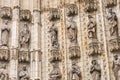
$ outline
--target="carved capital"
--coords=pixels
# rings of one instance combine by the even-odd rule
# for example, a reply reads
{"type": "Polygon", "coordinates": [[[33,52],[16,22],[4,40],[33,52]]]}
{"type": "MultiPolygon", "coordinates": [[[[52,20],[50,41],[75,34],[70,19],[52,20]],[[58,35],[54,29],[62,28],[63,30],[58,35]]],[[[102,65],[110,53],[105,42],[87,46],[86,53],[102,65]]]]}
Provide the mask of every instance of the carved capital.
{"type": "Polygon", "coordinates": [[[67,4],[66,14],[68,17],[77,15],[78,13],[78,9],[76,5],[74,4],[69,4],[68,6],[67,4]]]}
{"type": "Polygon", "coordinates": [[[93,40],[90,42],[89,41],[88,48],[88,52],[89,56],[101,55],[102,51],[102,44],[97,41],[99,40],[95,39],[93,40]]]}
{"type": "Polygon", "coordinates": [[[92,12],[97,11],[97,1],[95,0],[85,0],[84,2],[85,6],[84,4],[85,8],[84,7],[85,12],[91,13],[92,12]]]}
{"type": "Polygon", "coordinates": [[[20,19],[21,21],[30,22],[32,17],[31,14],[30,10],[20,10],[20,19]]]}
{"type": "Polygon", "coordinates": [[[72,59],[80,58],[80,47],[78,46],[72,46],[70,47],[69,48],[69,58],[72,59]]]}
{"type": "Polygon", "coordinates": [[[54,49],[52,50],[51,51],[50,62],[53,63],[51,62],[61,61],[61,57],[60,52],[58,49],[54,49]]]}
{"type": "Polygon", "coordinates": [[[49,17],[48,17],[50,21],[55,21],[60,19],[60,11],[56,8],[50,8],[49,11],[49,15],[48,13],[49,17]]]}
{"type": "Polygon", "coordinates": [[[110,8],[116,6],[117,4],[117,0],[106,0],[105,8],[106,6],[106,8],[110,8]]]}
{"type": "Polygon", "coordinates": [[[0,60],[3,61],[9,61],[10,56],[9,51],[8,49],[0,49],[0,60]]]}
{"type": "Polygon", "coordinates": [[[19,51],[18,58],[20,63],[29,63],[30,61],[30,55],[29,51],[19,51]]]}
{"type": "Polygon", "coordinates": [[[120,51],[120,37],[117,37],[109,40],[110,46],[110,50],[111,52],[115,52],[120,51]]]}
{"type": "Polygon", "coordinates": [[[2,7],[1,10],[1,18],[4,19],[11,19],[12,17],[12,11],[10,7],[2,7]]]}

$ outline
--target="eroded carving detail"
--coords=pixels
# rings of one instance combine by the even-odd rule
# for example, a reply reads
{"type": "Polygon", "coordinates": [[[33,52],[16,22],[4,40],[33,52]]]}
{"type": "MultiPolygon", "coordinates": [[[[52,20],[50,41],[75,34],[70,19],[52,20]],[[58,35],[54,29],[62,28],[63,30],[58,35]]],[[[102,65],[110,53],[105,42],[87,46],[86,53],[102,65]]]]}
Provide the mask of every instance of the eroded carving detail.
{"type": "Polygon", "coordinates": [[[49,75],[50,76],[49,80],[61,80],[61,76],[62,77],[60,69],[58,63],[53,63],[53,69],[49,75]]]}
{"type": "Polygon", "coordinates": [[[5,65],[3,65],[0,70],[0,80],[9,80],[9,76],[7,70],[7,66],[5,65]]]}
{"type": "Polygon", "coordinates": [[[19,73],[19,80],[30,80],[29,74],[26,66],[24,65],[22,69],[19,73]]]}
{"type": "Polygon", "coordinates": [[[51,21],[55,21],[60,19],[60,11],[56,8],[50,8],[49,15],[49,20],[51,21]]]}
{"type": "Polygon", "coordinates": [[[8,20],[4,20],[4,24],[1,29],[1,39],[2,47],[8,47],[9,38],[9,34],[10,30],[8,26],[8,20]]]}
{"type": "Polygon", "coordinates": [[[80,68],[74,61],[72,64],[72,68],[70,72],[70,79],[68,80],[82,80],[80,68]]]}
{"type": "Polygon", "coordinates": [[[108,8],[113,7],[117,5],[117,0],[106,0],[106,8],[108,8]]]}
{"type": "Polygon", "coordinates": [[[92,80],[101,80],[101,70],[100,66],[96,60],[93,60],[92,63],[92,65],[90,69],[90,72],[92,76],[92,80]]]}
{"type": "Polygon", "coordinates": [[[10,58],[9,50],[7,49],[0,49],[0,60],[3,61],[8,61],[10,58]]]}
{"type": "Polygon", "coordinates": [[[67,6],[67,8],[66,12],[67,10],[66,15],[69,17],[74,16],[78,14],[78,9],[76,5],[75,4],[71,4],[67,6]]]}
{"type": "Polygon", "coordinates": [[[93,12],[97,10],[97,0],[84,0],[85,4],[85,12],[93,12]]]}
{"type": "Polygon", "coordinates": [[[25,21],[30,22],[32,17],[31,15],[31,12],[28,10],[20,10],[20,20],[23,21],[27,22],[25,21]]]}
{"type": "Polygon", "coordinates": [[[28,51],[29,47],[30,35],[30,33],[27,23],[25,23],[21,31],[20,32],[19,38],[20,46],[20,51],[28,51]]]}
{"type": "Polygon", "coordinates": [[[11,19],[12,17],[12,11],[10,7],[2,7],[1,10],[1,18],[4,19],[11,19]]]}

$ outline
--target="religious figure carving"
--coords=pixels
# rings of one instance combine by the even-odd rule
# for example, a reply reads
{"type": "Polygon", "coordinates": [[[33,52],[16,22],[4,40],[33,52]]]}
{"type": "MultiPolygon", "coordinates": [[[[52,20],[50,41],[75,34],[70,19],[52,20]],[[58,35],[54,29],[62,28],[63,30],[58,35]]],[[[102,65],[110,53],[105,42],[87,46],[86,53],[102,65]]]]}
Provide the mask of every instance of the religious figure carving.
{"type": "Polygon", "coordinates": [[[19,73],[19,79],[22,80],[29,80],[30,77],[29,76],[27,69],[28,68],[24,65],[22,69],[19,73]]]}
{"type": "Polygon", "coordinates": [[[4,24],[1,29],[1,38],[2,46],[4,46],[8,47],[9,38],[9,34],[10,30],[8,27],[8,20],[6,20],[5,19],[4,24]]]}
{"type": "Polygon", "coordinates": [[[118,36],[118,20],[115,12],[112,11],[112,9],[109,9],[108,15],[107,18],[109,23],[110,29],[110,36],[118,36]]]}
{"type": "Polygon", "coordinates": [[[0,70],[0,80],[9,80],[9,77],[7,72],[6,65],[3,65],[0,70]]]}
{"type": "Polygon", "coordinates": [[[70,41],[70,46],[75,46],[77,43],[77,25],[75,21],[73,21],[73,17],[69,17],[71,18],[68,20],[67,30],[67,34],[70,41]]]}
{"type": "Polygon", "coordinates": [[[58,40],[58,28],[54,25],[56,24],[52,24],[52,25],[49,31],[51,38],[51,42],[52,48],[57,49],[58,49],[59,45],[58,40]]]}
{"type": "Polygon", "coordinates": [[[53,63],[53,69],[51,73],[48,75],[50,75],[50,79],[48,80],[60,80],[62,76],[60,70],[58,63],[53,63]]]}
{"type": "Polygon", "coordinates": [[[96,23],[94,19],[90,14],[88,17],[89,18],[88,27],[88,38],[93,39],[97,39],[97,32],[96,23]]]}
{"type": "Polygon", "coordinates": [[[73,63],[72,64],[72,70],[70,72],[70,79],[68,80],[82,80],[80,68],[78,65],[77,66],[75,62],[73,63]]]}
{"type": "Polygon", "coordinates": [[[119,60],[118,55],[115,55],[114,58],[113,65],[112,69],[113,67],[114,77],[115,75],[115,80],[120,80],[120,58],[119,60]]]}
{"type": "Polygon", "coordinates": [[[101,70],[100,65],[96,62],[98,61],[94,60],[92,61],[92,65],[90,71],[90,72],[92,75],[92,80],[101,80],[101,70]]]}
{"type": "Polygon", "coordinates": [[[22,29],[20,33],[19,39],[20,45],[21,50],[28,50],[29,46],[30,37],[30,33],[29,29],[27,25],[27,23],[25,23],[23,28],[22,29]]]}

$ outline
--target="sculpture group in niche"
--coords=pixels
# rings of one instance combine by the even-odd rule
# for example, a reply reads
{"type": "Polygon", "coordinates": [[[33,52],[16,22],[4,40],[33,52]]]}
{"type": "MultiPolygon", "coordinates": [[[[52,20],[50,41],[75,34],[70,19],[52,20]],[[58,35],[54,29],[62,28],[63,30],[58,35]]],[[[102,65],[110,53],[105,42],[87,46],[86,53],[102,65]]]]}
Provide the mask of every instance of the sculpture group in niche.
{"type": "Polygon", "coordinates": [[[109,9],[107,17],[109,23],[110,29],[110,34],[111,38],[113,36],[118,36],[118,19],[115,12],[112,11],[112,9],[109,9]]]}
{"type": "Polygon", "coordinates": [[[50,35],[51,39],[51,44],[53,49],[58,49],[59,45],[58,40],[58,30],[57,25],[56,27],[54,23],[53,23],[49,30],[50,35]]]}
{"type": "Polygon", "coordinates": [[[20,46],[20,50],[26,51],[27,49],[28,51],[30,38],[30,33],[27,23],[25,23],[20,33],[19,38],[20,46]]]}
{"type": "Polygon", "coordinates": [[[92,63],[92,65],[90,69],[90,72],[92,76],[92,80],[101,80],[101,70],[100,66],[96,60],[93,60],[92,63]]]}
{"type": "Polygon", "coordinates": [[[1,29],[1,40],[2,46],[8,47],[9,38],[9,34],[10,30],[8,26],[8,20],[4,20],[4,24],[1,29]]]}
{"type": "Polygon", "coordinates": [[[120,60],[117,54],[116,56],[115,54],[114,58],[113,65],[112,69],[113,67],[114,77],[115,75],[115,80],[120,80],[120,60]]]}
{"type": "Polygon", "coordinates": [[[8,66],[4,65],[3,65],[0,70],[0,80],[9,80],[8,71],[7,73],[7,68],[6,67],[8,66]]]}
{"type": "Polygon", "coordinates": [[[19,80],[29,80],[30,79],[28,71],[26,66],[24,65],[22,69],[19,73],[18,76],[19,74],[19,80]]]}
{"type": "Polygon", "coordinates": [[[53,69],[50,74],[49,73],[50,79],[48,80],[60,80],[62,76],[60,70],[58,63],[53,63],[53,69]]]}
{"type": "Polygon", "coordinates": [[[97,32],[96,23],[94,19],[90,14],[88,17],[89,18],[88,27],[88,38],[91,39],[97,39],[97,32]]]}
{"type": "Polygon", "coordinates": [[[69,17],[67,28],[67,34],[70,41],[70,46],[75,46],[77,43],[77,25],[75,21],[73,21],[73,17],[69,17]]]}
{"type": "Polygon", "coordinates": [[[70,72],[70,78],[69,76],[70,79],[68,80],[82,80],[80,68],[78,65],[77,66],[75,62],[72,63],[72,68],[70,72]]]}

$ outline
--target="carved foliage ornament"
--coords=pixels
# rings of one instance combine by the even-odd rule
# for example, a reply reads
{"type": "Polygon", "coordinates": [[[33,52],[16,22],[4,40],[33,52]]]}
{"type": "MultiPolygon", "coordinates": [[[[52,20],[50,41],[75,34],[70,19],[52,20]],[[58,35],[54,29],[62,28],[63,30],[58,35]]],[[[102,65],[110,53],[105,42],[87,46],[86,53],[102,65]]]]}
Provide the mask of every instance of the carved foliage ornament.
{"type": "Polygon", "coordinates": [[[20,10],[20,20],[23,21],[30,22],[32,17],[31,14],[32,13],[28,10],[20,10]]]}
{"type": "Polygon", "coordinates": [[[60,11],[56,8],[50,8],[49,13],[49,20],[51,21],[55,21],[60,19],[60,11]]]}
{"type": "Polygon", "coordinates": [[[1,18],[6,19],[11,19],[12,17],[12,11],[10,7],[2,7],[1,10],[1,18]]]}
{"type": "Polygon", "coordinates": [[[97,0],[84,0],[84,5],[85,3],[84,7],[85,5],[85,12],[89,12],[87,13],[93,12],[97,10],[97,0]]]}
{"type": "Polygon", "coordinates": [[[105,0],[106,2],[106,6],[105,4],[106,8],[108,8],[113,7],[117,5],[117,0],[105,0]]]}
{"type": "Polygon", "coordinates": [[[74,4],[71,4],[67,5],[67,10],[66,14],[68,17],[77,15],[78,13],[78,9],[76,5],[74,4]]]}

